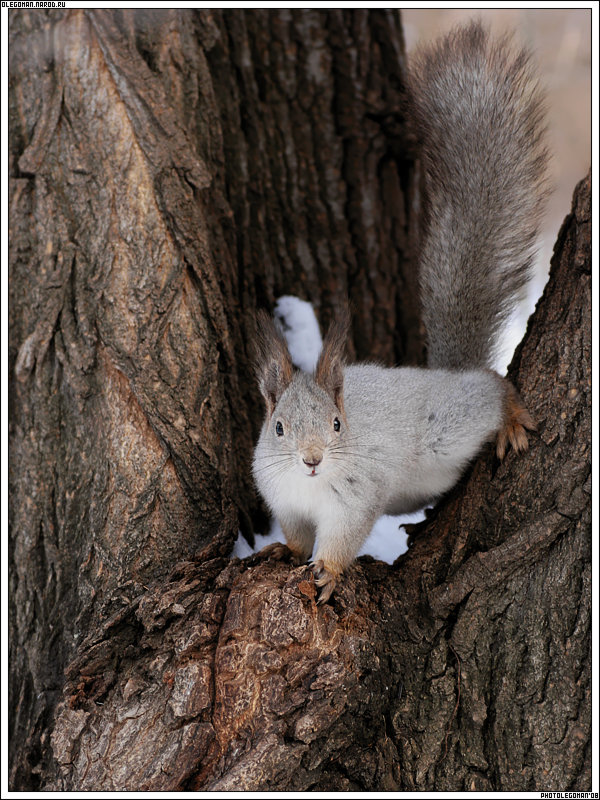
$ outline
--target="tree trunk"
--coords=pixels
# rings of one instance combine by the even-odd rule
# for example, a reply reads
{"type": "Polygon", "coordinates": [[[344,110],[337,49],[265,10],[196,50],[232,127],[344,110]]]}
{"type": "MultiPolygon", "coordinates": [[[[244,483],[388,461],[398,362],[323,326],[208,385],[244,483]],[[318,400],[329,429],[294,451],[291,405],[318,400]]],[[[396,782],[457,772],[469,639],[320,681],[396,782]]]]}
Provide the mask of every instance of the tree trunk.
{"type": "Polygon", "coordinates": [[[513,377],[540,426],[528,455],[499,463],[484,454],[467,480],[413,536],[413,547],[392,567],[364,558],[352,568],[331,605],[316,608],[311,573],[251,557],[243,562],[227,558],[240,526],[249,537],[265,521],[250,481],[249,460],[262,412],[247,357],[253,310],[288,292],[311,299],[325,325],[347,295],[354,302],[354,352],[389,362],[419,362],[422,354],[414,271],[418,218],[417,176],[403,122],[403,43],[398,13],[390,11],[11,11],[10,42],[10,357],[11,361],[10,654],[11,789],[50,789],[581,789],[589,787],[590,469],[590,341],[589,180],[581,185],[557,246],[551,280],[513,365],[513,377]]]}

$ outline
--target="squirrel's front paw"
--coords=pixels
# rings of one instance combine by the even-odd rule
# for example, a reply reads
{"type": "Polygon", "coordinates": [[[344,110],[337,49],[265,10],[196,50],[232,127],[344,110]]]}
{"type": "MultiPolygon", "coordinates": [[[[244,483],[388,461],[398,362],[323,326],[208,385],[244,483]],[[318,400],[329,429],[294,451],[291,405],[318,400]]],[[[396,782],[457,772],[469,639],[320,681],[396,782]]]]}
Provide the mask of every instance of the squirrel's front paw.
{"type": "Polygon", "coordinates": [[[289,545],[279,542],[275,542],[266,546],[259,551],[259,556],[266,558],[271,558],[282,561],[288,561],[295,566],[305,563],[307,559],[306,555],[289,547],[289,545]]]}
{"type": "Polygon", "coordinates": [[[510,383],[506,382],[507,386],[507,393],[505,403],[505,410],[504,423],[497,436],[496,447],[497,457],[503,460],[509,441],[516,453],[523,452],[528,449],[528,443],[526,430],[536,430],[535,423],[525,406],[518,393],[510,383]]]}
{"type": "Polygon", "coordinates": [[[315,578],[315,583],[320,589],[320,593],[316,604],[322,604],[328,601],[332,594],[336,586],[339,573],[335,572],[324,564],[323,560],[319,560],[311,563],[315,578]]]}

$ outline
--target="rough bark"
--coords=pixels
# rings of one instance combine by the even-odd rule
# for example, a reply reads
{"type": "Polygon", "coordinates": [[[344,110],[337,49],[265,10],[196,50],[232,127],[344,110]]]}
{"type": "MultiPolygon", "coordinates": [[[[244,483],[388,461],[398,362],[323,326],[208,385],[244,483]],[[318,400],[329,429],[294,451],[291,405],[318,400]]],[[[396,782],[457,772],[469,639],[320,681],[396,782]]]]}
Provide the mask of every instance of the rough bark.
{"type": "Polygon", "coordinates": [[[246,361],[251,309],[289,291],[313,299],[325,322],[347,292],[355,302],[355,344],[389,360],[419,360],[418,326],[396,317],[415,295],[407,265],[413,233],[411,162],[402,160],[403,143],[389,138],[401,127],[402,45],[398,19],[393,12],[79,12],[11,15],[11,375],[11,700],[13,789],[363,789],[586,789],[590,771],[590,178],[581,183],[557,244],[550,281],[510,372],[540,427],[526,456],[498,463],[488,451],[465,481],[413,535],[412,547],[393,567],[362,558],[351,570],[331,604],[317,608],[311,573],[252,557],[242,562],[226,558],[240,521],[250,530],[257,513],[246,466],[261,411],[246,361]]]}

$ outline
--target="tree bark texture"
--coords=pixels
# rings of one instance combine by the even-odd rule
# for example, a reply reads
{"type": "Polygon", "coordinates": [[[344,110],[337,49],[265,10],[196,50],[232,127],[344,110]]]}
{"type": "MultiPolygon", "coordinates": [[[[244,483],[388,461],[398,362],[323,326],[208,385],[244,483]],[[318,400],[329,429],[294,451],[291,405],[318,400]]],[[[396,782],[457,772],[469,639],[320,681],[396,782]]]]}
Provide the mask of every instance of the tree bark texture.
{"type": "Polygon", "coordinates": [[[11,422],[10,645],[11,786],[16,789],[581,789],[589,787],[590,467],[590,342],[589,179],[581,184],[557,245],[550,282],[513,364],[513,377],[540,426],[528,455],[498,464],[490,452],[479,460],[468,479],[413,536],[412,548],[392,567],[363,558],[350,571],[332,604],[317,609],[311,573],[252,557],[242,562],[227,559],[239,526],[250,536],[262,517],[249,475],[250,453],[262,414],[247,357],[253,310],[288,292],[311,299],[325,325],[348,295],[354,306],[354,351],[389,362],[418,362],[422,354],[414,271],[418,197],[409,137],[404,134],[401,27],[396,11],[97,11],[11,12],[10,95],[11,422]]]}
{"type": "Polygon", "coordinates": [[[291,292],[312,300],[325,324],[348,293],[354,301],[360,345],[390,362],[420,355],[409,256],[415,229],[412,165],[386,131],[401,127],[403,42],[397,13],[144,11],[15,12],[10,14],[11,298],[11,594],[12,698],[16,773],[29,782],[62,685],[64,667],[81,638],[96,624],[203,547],[208,558],[230,551],[239,525],[249,537],[260,512],[250,477],[250,454],[263,412],[247,357],[253,311],[291,292]]]}

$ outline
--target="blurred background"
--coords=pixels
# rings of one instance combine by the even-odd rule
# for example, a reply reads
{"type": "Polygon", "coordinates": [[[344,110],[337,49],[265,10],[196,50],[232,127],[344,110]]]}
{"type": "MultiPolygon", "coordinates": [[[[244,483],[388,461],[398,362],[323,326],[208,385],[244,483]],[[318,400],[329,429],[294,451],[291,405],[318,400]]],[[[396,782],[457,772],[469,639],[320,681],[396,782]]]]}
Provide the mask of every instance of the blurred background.
{"type": "Polygon", "coordinates": [[[574,187],[586,174],[591,162],[591,9],[460,9],[402,9],[402,17],[408,56],[419,41],[430,40],[447,31],[455,25],[477,17],[497,35],[514,29],[516,42],[526,46],[533,51],[542,84],[546,91],[549,129],[548,142],[551,155],[550,174],[553,189],[548,204],[535,273],[527,298],[512,322],[503,349],[498,358],[498,369],[504,371],[525,329],[527,318],[533,310],[546,282],[552,250],[561,224],[570,209],[574,187]]]}

